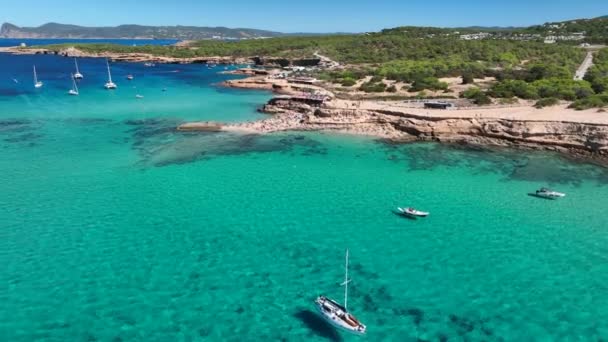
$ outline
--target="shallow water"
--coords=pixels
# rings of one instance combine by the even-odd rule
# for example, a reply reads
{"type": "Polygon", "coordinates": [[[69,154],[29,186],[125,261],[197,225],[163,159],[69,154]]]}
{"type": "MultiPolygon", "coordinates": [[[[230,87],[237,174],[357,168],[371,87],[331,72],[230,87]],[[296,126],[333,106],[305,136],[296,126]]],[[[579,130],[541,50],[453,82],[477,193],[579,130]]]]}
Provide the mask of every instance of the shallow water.
{"type": "Polygon", "coordinates": [[[0,338],[7,341],[76,340],[352,341],[357,340],[382,341],[596,340],[608,338],[607,262],[608,244],[608,170],[590,165],[572,163],[553,154],[489,149],[471,149],[433,144],[390,145],[368,138],[323,134],[234,135],[222,133],[180,134],[173,127],[184,120],[248,120],[263,117],[254,110],[270,96],[266,93],[225,90],[209,85],[226,78],[201,65],[148,67],[132,64],[113,65],[119,89],[114,93],[100,89],[104,79],[103,61],[91,59],[80,63],[85,77],[78,99],[65,95],[62,72],[72,61],[52,56],[0,57],[1,93],[10,93],[9,73],[25,80],[34,61],[47,83],[40,93],[25,85],[18,95],[0,95],[0,264],[6,265],[0,275],[0,338]],[[315,315],[313,301],[320,293],[342,300],[343,257],[345,247],[352,253],[349,307],[369,327],[366,337],[354,337],[334,330],[315,315]],[[396,207],[409,205],[432,212],[426,220],[407,220],[392,213],[396,207]],[[569,194],[560,201],[541,200],[526,194],[542,186],[550,186],[569,194]],[[118,75],[135,73],[133,86],[118,75]],[[145,99],[135,100],[135,92],[145,94],[145,99]]]}

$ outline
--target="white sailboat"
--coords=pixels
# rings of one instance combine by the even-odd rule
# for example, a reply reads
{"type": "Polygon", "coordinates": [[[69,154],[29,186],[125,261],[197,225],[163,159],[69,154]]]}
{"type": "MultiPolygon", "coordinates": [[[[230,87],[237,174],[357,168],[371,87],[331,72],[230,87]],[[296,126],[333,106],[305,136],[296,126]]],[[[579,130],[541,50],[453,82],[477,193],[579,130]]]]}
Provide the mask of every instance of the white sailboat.
{"type": "Polygon", "coordinates": [[[351,281],[348,278],[348,267],[349,253],[347,248],[346,252],[345,263],[345,280],[341,285],[345,287],[344,292],[344,304],[343,306],[331,299],[324,296],[319,296],[315,302],[320,313],[328,322],[341,329],[358,334],[364,334],[366,331],[366,326],[356,319],[355,316],[350,313],[347,308],[348,292],[348,283],[351,281]]]}
{"type": "Polygon", "coordinates": [[[110,68],[108,59],[106,59],[107,68],[108,74],[108,80],[105,84],[104,87],[109,90],[112,89],[116,89],[117,87],[117,85],[112,81],[110,68]]]}
{"type": "Polygon", "coordinates": [[[76,79],[75,75],[71,75],[72,83],[72,89],[69,90],[68,94],[71,95],[77,96],[79,95],[79,91],[77,87],[77,85],[75,79],[76,79]]]}
{"type": "Polygon", "coordinates": [[[41,88],[43,86],[43,82],[39,81],[37,77],[37,74],[35,65],[33,66],[34,84],[35,88],[41,88]]]}
{"type": "Polygon", "coordinates": [[[73,79],[83,79],[83,75],[80,73],[76,58],[74,58],[75,65],[76,71],[77,72],[73,75],[73,79]]]}

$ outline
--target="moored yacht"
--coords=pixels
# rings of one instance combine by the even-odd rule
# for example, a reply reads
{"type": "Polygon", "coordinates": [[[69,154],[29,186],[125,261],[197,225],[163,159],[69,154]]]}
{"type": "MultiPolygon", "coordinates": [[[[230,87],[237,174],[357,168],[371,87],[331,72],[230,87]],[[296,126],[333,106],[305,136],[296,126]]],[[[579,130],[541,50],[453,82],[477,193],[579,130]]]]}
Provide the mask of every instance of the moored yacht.
{"type": "Polygon", "coordinates": [[[83,75],[80,73],[76,58],[74,58],[75,65],[76,71],[76,72],[73,76],[74,79],[83,79],[83,75]]]}
{"type": "Polygon", "coordinates": [[[110,68],[108,59],[106,59],[107,68],[108,76],[108,80],[105,84],[104,87],[109,90],[112,89],[116,89],[117,87],[117,85],[112,81],[110,68]]]}
{"type": "Polygon", "coordinates": [[[427,212],[421,211],[411,207],[407,207],[409,208],[398,208],[399,212],[403,215],[411,217],[426,217],[431,213],[427,212]]]}
{"type": "Polygon", "coordinates": [[[553,199],[561,198],[566,196],[566,194],[554,191],[550,189],[546,188],[541,188],[534,193],[538,197],[553,199]]]}
{"type": "Polygon", "coordinates": [[[347,249],[345,260],[345,280],[341,285],[345,286],[344,295],[344,306],[335,301],[325,296],[319,296],[315,301],[318,309],[323,318],[333,325],[341,329],[358,334],[364,334],[366,331],[366,326],[362,323],[353,315],[347,310],[348,290],[348,284],[350,281],[348,278],[348,263],[349,253],[347,249]]]}
{"type": "Polygon", "coordinates": [[[39,81],[37,77],[37,74],[35,65],[34,64],[33,68],[34,84],[35,88],[41,88],[43,86],[43,82],[39,81]]]}
{"type": "Polygon", "coordinates": [[[68,93],[70,95],[78,96],[79,94],[78,88],[75,79],[75,75],[71,75],[72,83],[72,89],[69,90],[68,93]]]}

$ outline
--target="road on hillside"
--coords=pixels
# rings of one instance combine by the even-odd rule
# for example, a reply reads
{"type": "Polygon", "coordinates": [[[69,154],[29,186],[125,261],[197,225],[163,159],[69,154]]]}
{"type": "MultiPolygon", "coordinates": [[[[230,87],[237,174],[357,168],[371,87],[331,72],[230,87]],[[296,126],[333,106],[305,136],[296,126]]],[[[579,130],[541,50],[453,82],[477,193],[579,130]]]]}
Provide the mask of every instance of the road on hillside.
{"type": "Polygon", "coordinates": [[[588,52],[584,60],[576,72],[574,78],[574,80],[582,80],[586,74],[588,69],[593,65],[593,52],[588,52]]]}

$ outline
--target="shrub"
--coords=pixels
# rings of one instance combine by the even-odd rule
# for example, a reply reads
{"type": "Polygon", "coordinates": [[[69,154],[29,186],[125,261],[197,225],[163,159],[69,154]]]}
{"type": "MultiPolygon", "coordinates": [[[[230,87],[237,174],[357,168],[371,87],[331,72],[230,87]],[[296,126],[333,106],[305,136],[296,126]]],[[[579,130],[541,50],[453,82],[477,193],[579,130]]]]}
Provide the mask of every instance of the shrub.
{"type": "Polygon", "coordinates": [[[462,78],[462,84],[464,85],[469,84],[473,84],[474,82],[474,76],[472,73],[466,72],[467,73],[463,73],[462,78]]]}
{"type": "Polygon", "coordinates": [[[488,96],[484,93],[482,93],[480,94],[474,98],[473,102],[478,105],[488,105],[492,103],[492,101],[489,96],[488,96]]]}
{"type": "Polygon", "coordinates": [[[448,89],[448,84],[445,82],[440,82],[437,78],[433,77],[426,77],[424,78],[416,79],[409,90],[411,92],[415,92],[427,89],[430,90],[444,90],[448,89]]]}
{"type": "Polygon", "coordinates": [[[463,98],[471,99],[478,95],[478,94],[482,92],[480,88],[476,87],[472,87],[462,92],[460,95],[463,98]]]}
{"type": "Polygon", "coordinates": [[[537,80],[530,85],[537,90],[539,96],[542,98],[554,97],[565,100],[572,101],[589,96],[594,93],[590,84],[586,81],[575,81],[571,79],[564,79],[553,78],[549,79],[537,80]]]}
{"type": "Polygon", "coordinates": [[[517,97],[525,99],[534,99],[538,98],[538,92],[535,87],[521,80],[505,80],[494,85],[489,92],[492,97],[499,98],[508,98],[517,97]]]}
{"type": "Polygon", "coordinates": [[[385,89],[387,90],[385,91],[393,93],[397,92],[397,87],[396,89],[395,85],[391,85],[385,89]]]}
{"type": "Polygon", "coordinates": [[[468,89],[461,93],[461,97],[466,98],[472,100],[472,102],[478,105],[487,105],[492,103],[491,99],[480,89],[476,87],[473,87],[468,89]]]}
{"type": "Polygon", "coordinates": [[[556,97],[551,97],[549,98],[543,98],[537,101],[535,105],[535,107],[539,109],[542,108],[559,104],[559,99],[555,98],[556,97]]]}
{"type": "Polygon", "coordinates": [[[346,87],[350,87],[355,85],[357,81],[351,78],[345,78],[339,83],[343,86],[346,87]]]}
{"type": "Polygon", "coordinates": [[[593,108],[600,108],[608,106],[608,94],[604,93],[597,95],[593,95],[589,97],[577,100],[570,105],[569,108],[573,108],[577,110],[583,110],[593,108]]]}
{"type": "Polygon", "coordinates": [[[509,104],[514,104],[518,103],[518,99],[514,97],[510,97],[512,98],[501,98],[499,101],[500,104],[508,105],[509,104]]]}
{"type": "Polygon", "coordinates": [[[386,86],[383,82],[378,83],[368,82],[364,82],[359,89],[365,92],[377,93],[378,92],[383,92],[386,90],[386,86]]]}
{"type": "Polygon", "coordinates": [[[373,76],[369,82],[372,83],[377,83],[382,81],[383,79],[383,77],[381,76],[375,75],[377,76],[373,76]]]}

